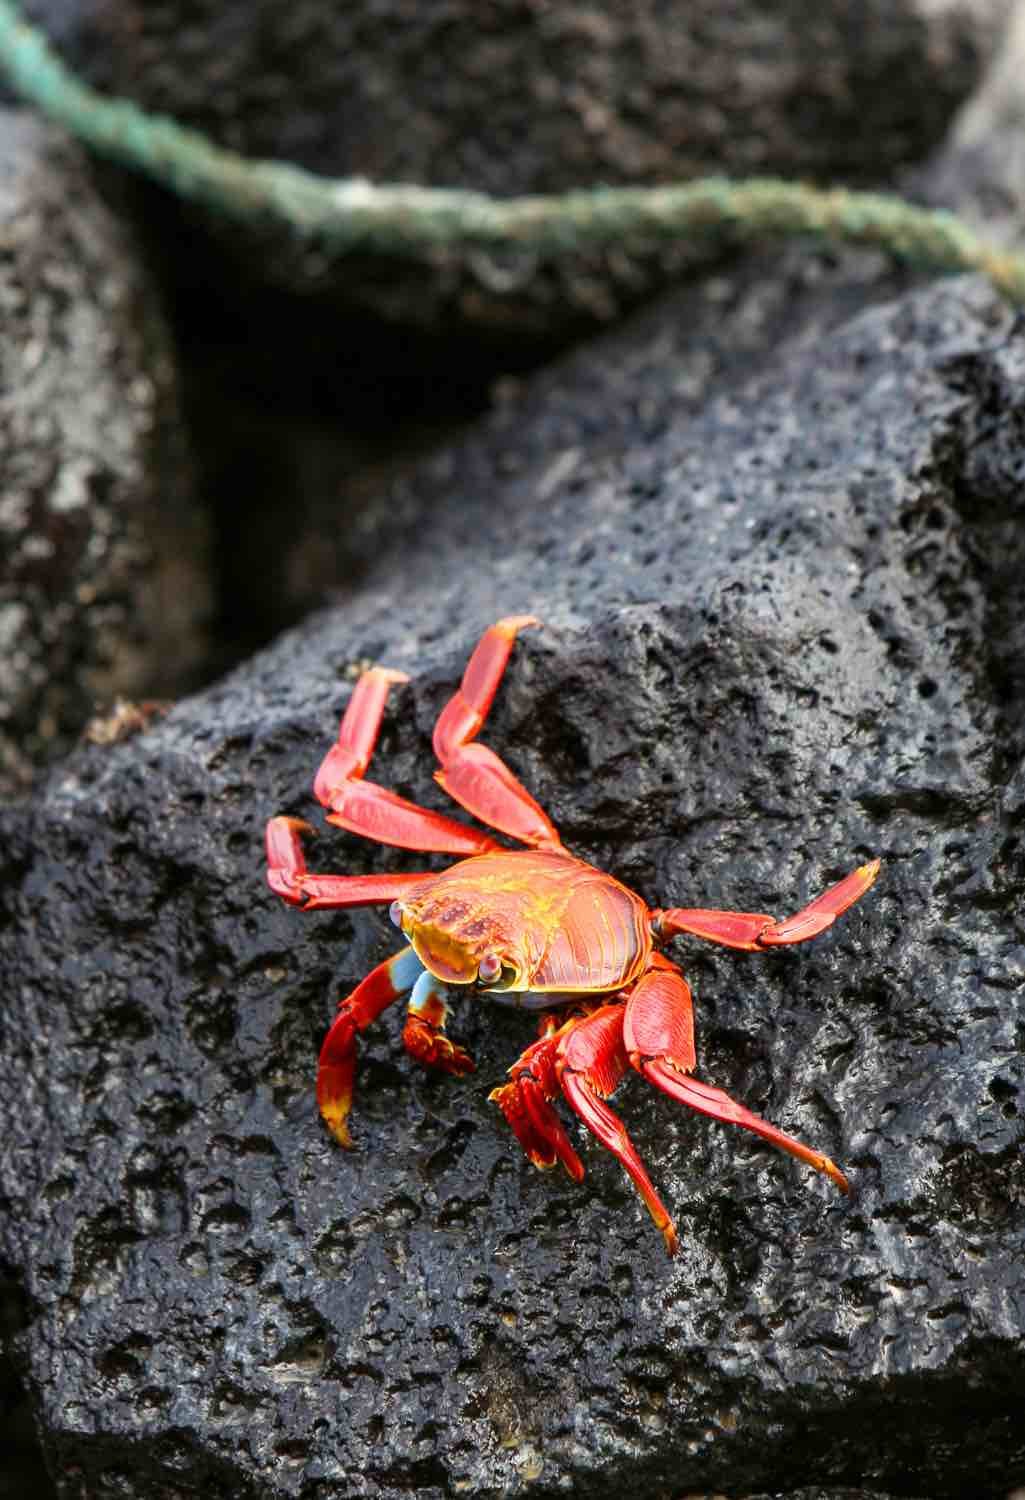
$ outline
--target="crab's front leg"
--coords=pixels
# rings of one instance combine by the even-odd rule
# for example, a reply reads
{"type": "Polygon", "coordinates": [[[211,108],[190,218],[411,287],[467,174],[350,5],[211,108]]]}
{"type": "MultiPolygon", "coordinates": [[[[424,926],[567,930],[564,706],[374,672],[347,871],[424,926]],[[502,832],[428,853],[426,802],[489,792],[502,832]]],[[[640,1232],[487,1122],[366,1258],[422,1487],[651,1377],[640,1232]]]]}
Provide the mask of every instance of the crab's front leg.
{"type": "Polygon", "coordinates": [[[509,1071],[512,1081],[492,1091],[488,1099],[498,1104],[527,1157],[539,1169],[546,1170],[561,1162],[570,1177],[577,1182],[583,1181],[585,1170],[550,1102],[560,1092],[555,1065],[558,1042],[569,1023],[550,1013],[541,1019],[541,1039],[527,1048],[509,1071]]]}
{"type": "Polygon", "coordinates": [[[402,1041],[410,1055],[420,1063],[458,1076],[476,1071],[472,1057],[445,1035],[447,1012],[443,991],[436,979],[424,968],[410,946],[375,968],[343,1002],[322,1046],[318,1069],[317,1096],[321,1114],[335,1138],[348,1149],[353,1145],[347,1122],[352,1103],[357,1034],[371,1024],[388,1005],[407,994],[411,997],[402,1041]]]}
{"type": "Polygon", "coordinates": [[[352,1104],[356,1054],[356,1036],[374,1021],[388,1005],[412,990],[424,969],[411,946],[407,947],[374,968],[349,996],[340,1002],[337,1015],[322,1045],[318,1064],[317,1097],[321,1115],[334,1136],[343,1147],[351,1148],[353,1144],[347,1123],[352,1104]]]}
{"type": "Polygon", "coordinates": [[[425,969],[416,981],[411,995],[403,1037],[403,1043],[408,1053],[421,1064],[455,1075],[464,1075],[475,1071],[475,1064],[469,1054],[460,1046],[449,1039],[445,1032],[448,1011],[444,986],[425,969]]]}
{"type": "Polygon", "coordinates": [[[549,1167],[559,1159],[576,1182],[582,1180],[585,1171],[549,1101],[560,1091],[587,1128],[620,1162],[632,1180],[662,1236],[670,1256],[676,1254],[679,1244],[675,1225],[662,1202],[622,1121],[605,1101],[620,1082],[629,1065],[623,1045],[623,1004],[615,1001],[590,1009],[553,1028],[522,1055],[511,1071],[514,1081],[491,1093],[530,1159],[539,1167],[549,1167]]]}

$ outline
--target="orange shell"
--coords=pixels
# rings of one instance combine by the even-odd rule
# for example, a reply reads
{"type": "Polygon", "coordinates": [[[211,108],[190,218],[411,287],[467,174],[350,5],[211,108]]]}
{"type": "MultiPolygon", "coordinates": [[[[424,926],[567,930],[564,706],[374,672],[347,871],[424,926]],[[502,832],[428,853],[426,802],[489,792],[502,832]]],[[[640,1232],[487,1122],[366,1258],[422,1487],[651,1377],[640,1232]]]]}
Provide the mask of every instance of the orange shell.
{"type": "Polygon", "coordinates": [[[446,983],[473,983],[480,960],[487,954],[497,954],[514,972],[494,986],[494,990],[601,993],[626,985],[647,967],[651,950],[648,907],[639,897],[611,876],[561,851],[501,850],[461,861],[418,887],[401,901],[403,927],[424,965],[446,983]]]}

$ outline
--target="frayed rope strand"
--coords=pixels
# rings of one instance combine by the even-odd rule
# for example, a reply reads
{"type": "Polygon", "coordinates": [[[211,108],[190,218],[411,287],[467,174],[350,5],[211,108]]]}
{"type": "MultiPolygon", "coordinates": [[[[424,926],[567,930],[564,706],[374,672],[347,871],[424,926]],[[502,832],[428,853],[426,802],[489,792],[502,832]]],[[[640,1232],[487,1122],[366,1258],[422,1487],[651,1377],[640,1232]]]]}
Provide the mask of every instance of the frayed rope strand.
{"type": "Polygon", "coordinates": [[[362,179],[328,180],[286,163],[242,158],[164,116],[149,116],[127,100],[105,98],[77,80],[53,52],[45,38],[22,19],[12,0],[0,0],[0,68],[26,100],[99,152],[224,215],[252,223],[275,222],[337,256],[362,250],[422,261],[439,249],[517,253],[546,260],[620,245],[685,240],[692,244],[735,245],[758,238],[811,236],[834,242],[876,247],[899,261],[937,271],[981,271],[1013,302],[1025,304],[1025,258],[989,245],[952,213],[921,209],[895,196],[814,187],[784,180],[708,178],[651,188],[601,188],[558,195],[496,199],[480,193],[396,184],[376,185],[362,179]]]}

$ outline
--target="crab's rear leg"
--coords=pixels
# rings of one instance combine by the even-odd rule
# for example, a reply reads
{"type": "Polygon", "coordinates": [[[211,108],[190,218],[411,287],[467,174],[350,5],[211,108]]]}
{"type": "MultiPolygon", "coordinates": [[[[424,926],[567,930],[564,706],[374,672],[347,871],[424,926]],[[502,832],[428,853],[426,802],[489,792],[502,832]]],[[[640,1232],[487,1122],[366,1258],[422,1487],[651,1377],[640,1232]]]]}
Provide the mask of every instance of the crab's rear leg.
{"type": "Polygon", "coordinates": [[[552,822],[499,757],[487,747],[474,742],[484,722],[505,669],[516,636],[520,629],[539,623],[531,616],[505,617],[485,632],[468,662],[459,688],[441,712],[433,733],[433,746],[441,767],[435,778],[450,796],[483,822],[532,847],[561,848],[561,840],[552,822]]]}
{"type": "Polygon", "coordinates": [[[831,1159],[790,1136],[757,1115],[719,1089],[688,1076],[695,1063],[692,1002],[689,987],[681,974],[664,961],[643,975],[629,994],[623,1024],[623,1044],[630,1064],[650,1082],[677,1101],[712,1118],[741,1126],[828,1176],[845,1193],[849,1192],[848,1180],[831,1159]]]}
{"type": "Polygon", "coordinates": [[[656,938],[663,941],[682,933],[688,933],[731,948],[755,952],[779,946],[795,944],[809,940],[825,930],[872,886],[881,867],[878,859],[856,869],[797,913],[781,921],[763,913],[743,913],[719,910],[674,908],[652,912],[652,927],[656,938]]]}
{"type": "Polygon", "coordinates": [[[327,822],[381,843],[421,851],[472,855],[500,847],[490,835],[410,802],[378,784],[363,779],[378,738],[386,701],[392,684],[409,681],[405,674],[385,668],[373,668],[359,677],[341,722],[338,738],[321,763],[314,782],[314,794],[327,809],[327,822]]]}

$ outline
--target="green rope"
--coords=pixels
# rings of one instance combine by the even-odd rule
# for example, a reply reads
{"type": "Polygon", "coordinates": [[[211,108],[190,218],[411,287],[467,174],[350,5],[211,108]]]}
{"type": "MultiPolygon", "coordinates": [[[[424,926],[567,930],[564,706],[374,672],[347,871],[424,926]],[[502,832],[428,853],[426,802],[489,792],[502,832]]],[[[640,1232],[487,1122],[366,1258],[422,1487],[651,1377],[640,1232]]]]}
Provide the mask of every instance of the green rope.
{"type": "Polygon", "coordinates": [[[735,244],[765,236],[808,236],[878,248],[898,259],[937,271],[982,271],[1013,302],[1025,303],[1025,259],[987,244],[951,213],[921,209],[894,196],[817,188],[775,179],[730,180],[716,177],[652,188],[605,188],[499,200],[479,193],[404,185],[375,185],[361,179],[329,180],[282,162],[246,159],[163,116],[149,116],[127,100],[105,98],[77,80],[57,58],[42,35],[23,21],[11,0],[0,0],[0,68],[21,95],[94,149],[219,212],[239,220],[281,225],[337,255],[363,250],[423,261],[442,248],[550,258],[637,241],[735,244]]]}

